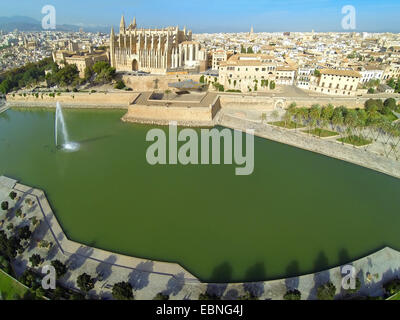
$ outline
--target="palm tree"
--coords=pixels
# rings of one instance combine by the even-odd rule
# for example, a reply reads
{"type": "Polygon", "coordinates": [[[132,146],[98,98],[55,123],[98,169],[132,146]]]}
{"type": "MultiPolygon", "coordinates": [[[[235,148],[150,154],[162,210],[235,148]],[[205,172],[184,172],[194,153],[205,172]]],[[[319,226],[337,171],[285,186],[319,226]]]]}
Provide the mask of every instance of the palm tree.
{"type": "Polygon", "coordinates": [[[312,106],[309,112],[309,118],[310,132],[312,127],[313,128],[315,129],[318,124],[319,121],[321,116],[321,111],[320,106],[316,104],[312,106]]]}
{"type": "Polygon", "coordinates": [[[275,120],[277,120],[279,116],[279,112],[276,110],[275,110],[271,113],[271,117],[275,120]]]}
{"type": "Polygon", "coordinates": [[[340,109],[338,108],[337,107],[334,111],[332,118],[332,123],[334,127],[334,129],[339,131],[339,132],[343,131],[340,129],[340,126],[342,126],[344,121],[343,115],[340,109]]]}
{"type": "Polygon", "coordinates": [[[357,114],[355,110],[349,109],[344,119],[344,124],[346,125],[346,129],[347,133],[351,136],[353,135],[353,130],[355,127],[357,123],[357,114]]]}
{"type": "Polygon", "coordinates": [[[266,113],[262,113],[261,118],[261,123],[265,123],[263,122],[266,121],[267,115],[266,117],[266,113]]]}
{"type": "Polygon", "coordinates": [[[287,110],[286,111],[283,117],[283,118],[285,125],[285,127],[287,127],[287,123],[290,122],[292,116],[290,111],[289,109],[287,110]]]}
{"type": "Polygon", "coordinates": [[[322,108],[321,113],[321,115],[322,127],[326,127],[327,125],[331,120],[333,115],[334,109],[333,105],[329,104],[328,106],[322,108]]]}
{"type": "Polygon", "coordinates": [[[168,89],[163,92],[167,95],[167,99],[169,99],[169,97],[172,92],[172,91],[168,89]]]}

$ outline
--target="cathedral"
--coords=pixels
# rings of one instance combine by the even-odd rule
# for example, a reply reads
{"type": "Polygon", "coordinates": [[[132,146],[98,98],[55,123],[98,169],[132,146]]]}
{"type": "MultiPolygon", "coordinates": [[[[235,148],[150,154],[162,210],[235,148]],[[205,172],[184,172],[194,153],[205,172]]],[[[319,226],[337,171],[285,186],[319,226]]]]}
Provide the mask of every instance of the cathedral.
{"type": "Polygon", "coordinates": [[[172,72],[198,72],[205,71],[207,66],[207,53],[205,49],[202,49],[199,43],[192,41],[192,32],[186,30],[186,26],[182,31],[178,27],[169,27],[161,29],[138,29],[136,23],[136,18],[126,27],[124,16],[121,17],[119,35],[116,35],[113,28],[111,29],[110,44],[110,60],[111,66],[115,67],[117,71],[141,71],[159,74],[166,74],[172,72]]]}

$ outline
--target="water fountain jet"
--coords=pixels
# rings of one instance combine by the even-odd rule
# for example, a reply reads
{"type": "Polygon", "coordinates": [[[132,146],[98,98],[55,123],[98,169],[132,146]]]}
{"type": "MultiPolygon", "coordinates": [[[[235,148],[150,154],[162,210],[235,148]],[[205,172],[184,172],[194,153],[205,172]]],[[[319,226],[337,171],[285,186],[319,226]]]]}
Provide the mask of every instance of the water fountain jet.
{"type": "Polygon", "coordinates": [[[68,133],[63,115],[61,106],[59,102],[57,102],[56,105],[55,126],[55,143],[56,147],[71,152],[76,151],[79,149],[79,144],[74,142],[71,142],[69,139],[68,133]],[[59,129],[61,129],[62,140],[62,144],[60,146],[59,144],[58,137],[59,133],[59,129]]]}

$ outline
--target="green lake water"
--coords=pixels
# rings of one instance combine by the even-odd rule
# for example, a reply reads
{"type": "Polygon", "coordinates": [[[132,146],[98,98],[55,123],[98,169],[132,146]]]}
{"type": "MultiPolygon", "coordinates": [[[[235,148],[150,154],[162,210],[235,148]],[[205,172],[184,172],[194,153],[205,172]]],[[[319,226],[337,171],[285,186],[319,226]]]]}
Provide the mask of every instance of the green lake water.
{"type": "Polygon", "coordinates": [[[18,179],[21,183],[44,189],[63,228],[70,239],[110,251],[157,260],[177,262],[202,280],[215,282],[267,280],[313,272],[354,260],[388,245],[395,249],[400,249],[400,180],[348,163],[255,137],[255,170],[251,176],[236,176],[233,165],[150,166],[146,161],[146,149],[152,143],[144,141],[150,126],[123,123],[119,120],[125,111],[101,110],[63,110],[71,140],[80,142],[79,152],[68,153],[57,150],[54,145],[54,110],[39,109],[27,110],[12,109],[0,115],[0,173],[18,179]]]}

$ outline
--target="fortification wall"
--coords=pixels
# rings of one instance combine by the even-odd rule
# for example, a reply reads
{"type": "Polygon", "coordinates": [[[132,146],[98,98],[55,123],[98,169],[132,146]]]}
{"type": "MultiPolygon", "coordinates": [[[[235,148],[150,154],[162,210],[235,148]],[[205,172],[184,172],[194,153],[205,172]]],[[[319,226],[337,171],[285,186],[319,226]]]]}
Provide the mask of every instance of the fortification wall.
{"type": "Polygon", "coordinates": [[[128,112],[123,116],[122,120],[128,122],[147,123],[165,125],[172,121],[176,121],[178,125],[189,126],[194,126],[213,125],[213,108],[209,107],[176,107],[156,106],[134,105],[128,108],[128,112]]]}
{"type": "Polygon", "coordinates": [[[184,75],[178,74],[180,75],[162,75],[156,76],[158,75],[144,76],[137,76],[123,75],[122,78],[126,86],[131,88],[135,91],[146,91],[159,90],[163,90],[172,89],[168,85],[168,83],[172,83],[187,80],[199,81],[201,75],[184,75]]]}
{"type": "Polygon", "coordinates": [[[30,95],[25,96],[17,94],[12,95],[12,94],[7,95],[7,103],[11,106],[39,106],[54,107],[57,101],[61,103],[65,107],[78,107],[85,108],[102,107],[113,108],[111,107],[120,108],[126,108],[136,99],[139,94],[131,92],[86,93],[76,93],[62,93],[51,98],[48,94],[39,95],[38,97],[30,95]]]}
{"type": "Polygon", "coordinates": [[[366,97],[333,97],[329,96],[299,97],[281,97],[277,96],[273,97],[269,96],[253,96],[237,94],[221,94],[221,107],[228,109],[248,109],[260,111],[271,111],[278,107],[288,107],[291,103],[295,103],[299,107],[309,107],[315,104],[324,105],[331,104],[336,107],[340,106],[344,106],[348,108],[363,108],[366,101],[371,98],[376,99],[382,97],[376,97],[372,96],[366,97]]]}

